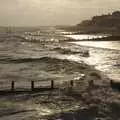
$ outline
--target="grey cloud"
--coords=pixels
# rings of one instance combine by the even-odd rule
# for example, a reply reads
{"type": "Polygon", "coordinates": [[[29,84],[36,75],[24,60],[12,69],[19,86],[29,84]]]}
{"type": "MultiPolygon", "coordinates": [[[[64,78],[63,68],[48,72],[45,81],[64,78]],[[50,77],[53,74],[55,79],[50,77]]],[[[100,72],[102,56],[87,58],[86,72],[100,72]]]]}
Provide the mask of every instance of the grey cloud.
{"type": "Polygon", "coordinates": [[[80,22],[81,20],[90,18],[92,16],[97,14],[101,14],[106,12],[111,12],[120,8],[120,1],[118,0],[0,0],[0,25],[24,25],[42,25],[61,24],[75,24],[80,22]]]}

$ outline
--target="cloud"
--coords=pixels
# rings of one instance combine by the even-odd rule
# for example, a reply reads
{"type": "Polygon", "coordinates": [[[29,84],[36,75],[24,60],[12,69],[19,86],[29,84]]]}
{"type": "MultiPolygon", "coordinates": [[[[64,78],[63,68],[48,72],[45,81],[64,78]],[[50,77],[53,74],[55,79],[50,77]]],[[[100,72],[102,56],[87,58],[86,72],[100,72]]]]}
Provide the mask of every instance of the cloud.
{"type": "Polygon", "coordinates": [[[94,15],[99,14],[111,12],[115,10],[120,8],[120,1],[118,0],[0,0],[0,25],[42,25],[61,24],[75,24],[79,22],[84,19],[87,19],[94,15]]]}

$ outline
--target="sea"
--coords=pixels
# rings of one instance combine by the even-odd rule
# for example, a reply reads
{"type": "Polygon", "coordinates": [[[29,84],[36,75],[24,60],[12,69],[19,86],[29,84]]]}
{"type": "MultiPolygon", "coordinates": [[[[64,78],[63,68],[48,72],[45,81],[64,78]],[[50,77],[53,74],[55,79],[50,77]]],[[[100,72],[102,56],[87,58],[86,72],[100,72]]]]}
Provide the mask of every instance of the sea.
{"type": "MultiPolygon", "coordinates": [[[[39,38],[41,39],[47,40],[45,43],[37,41],[22,40],[22,37],[16,37],[18,34],[15,36],[16,35],[11,35],[11,33],[0,33],[0,80],[3,81],[12,81],[12,80],[16,81],[37,80],[35,81],[55,80],[60,81],[69,80],[73,79],[78,76],[78,72],[75,72],[75,74],[71,74],[69,71],[68,64],[62,60],[66,59],[73,62],[84,63],[94,67],[102,72],[110,78],[116,80],[120,80],[120,44],[119,40],[117,41],[86,41],[82,41],[82,39],[86,38],[101,37],[105,35],[90,35],[92,36],[86,35],[74,35],[63,35],[60,33],[58,33],[58,30],[49,28],[47,29],[42,30],[42,35],[43,36],[39,38]],[[59,40],[61,38],[66,38],[64,39],[71,38],[76,39],[76,41],[71,42],[67,41],[67,43],[63,42],[64,43],[59,43],[58,41],[54,42],[53,41],[57,39],[59,40]],[[68,49],[72,51],[76,51],[80,54],[69,53],[66,53],[62,54],[58,51],[61,47],[64,51],[64,49],[68,49]],[[81,55],[81,50],[84,51],[89,51],[89,56],[85,57],[81,55]],[[48,39],[52,39],[52,42],[48,42],[48,39]]],[[[28,31],[21,33],[19,35],[28,33],[27,34],[29,34],[33,36],[33,35],[39,37],[41,32],[40,30],[36,30],[38,32],[34,31],[35,35],[31,32],[28,31]]],[[[77,69],[75,68],[73,67],[73,69],[77,69]]]]}
{"type": "MultiPolygon", "coordinates": [[[[119,113],[120,109],[120,96],[119,91],[112,88],[109,81],[112,79],[115,80],[120,81],[120,40],[116,41],[90,41],[92,40],[81,41],[84,39],[101,38],[106,36],[104,35],[86,35],[88,34],[80,35],[69,34],[67,35],[62,33],[62,30],[59,30],[53,27],[49,27],[43,28],[14,28],[14,32],[0,32],[0,120],[6,120],[10,119],[14,120],[29,119],[41,119],[47,120],[52,118],[58,120],[69,119],[73,120],[82,118],[85,120],[99,120],[116,120],[120,117],[119,113]],[[34,88],[46,88],[42,91],[31,92],[31,81],[34,81],[34,88]],[[11,88],[11,81],[14,81],[14,87],[15,93],[8,92],[11,88]],[[54,80],[54,84],[56,89],[52,90],[47,88],[51,86],[51,80],[54,80]],[[90,74],[91,72],[93,76],[91,78],[90,74]],[[93,83],[89,81],[93,79],[93,83]],[[105,78],[107,79],[100,79],[105,78]],[[75,80],[76,82],[72,81],[75,80]]],[[[119,83],[118,86],[119,89],[119,83]]]]}
{"type": "MultiPolygon", "coordinates": [[[[87,63],[91,65],[95,66],[95,68],[101,71],[105,74],[111,79],[113,79],[119,81],[120,81],[120,40],[114,41],[116,40],[108,41],[82,41],[82,39],[84,39],[88,38],[88,37],[92,39],[93,38],[101,38],[102,36],[103,35],[98,35],[98,37],[93,35],[77,35],[77,38],[76,35],[72,35],[68,36],[71,37],[77,40],[80,40],[76,42],[71,42],[74,44],[80,45],[84,46],[88,48],[90,53],[90,57],[84,59],[86,63],[87,63]]],[[[104,35],[103,36],[104,38],[104,35]]]]}

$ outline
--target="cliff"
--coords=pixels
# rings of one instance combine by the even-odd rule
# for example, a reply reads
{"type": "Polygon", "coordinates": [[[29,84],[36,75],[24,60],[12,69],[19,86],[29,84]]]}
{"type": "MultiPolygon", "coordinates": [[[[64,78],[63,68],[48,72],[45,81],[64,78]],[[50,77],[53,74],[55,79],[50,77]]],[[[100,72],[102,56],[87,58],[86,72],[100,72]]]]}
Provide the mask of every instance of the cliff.
{"type": "Polygon", "coordinates": [[[82,33],[111,33],[113,34],[120,33],[120,11],[116,11],[111,14],[108,14],[99,16],[95,16],[93,17],[89,20],[85,20],[78,24],[77,25],[66,28],[65,29],[69,31],[74,31],[82,33]]]}

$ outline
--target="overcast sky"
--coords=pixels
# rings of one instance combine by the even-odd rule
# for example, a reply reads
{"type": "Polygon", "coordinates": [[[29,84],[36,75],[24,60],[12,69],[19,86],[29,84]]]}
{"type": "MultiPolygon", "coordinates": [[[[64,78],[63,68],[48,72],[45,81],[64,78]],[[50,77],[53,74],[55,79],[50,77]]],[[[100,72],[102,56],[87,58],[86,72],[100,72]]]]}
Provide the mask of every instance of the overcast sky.
{"type": "Polygon", "coordinates": [[[4,26],[8,25],[13,26],[27,26],[54,25],[65,25],[76,24],[80,22],[85,19],[89,19],[91,16],[111,12],[115,10],[120,10],[120,0],[0,0],[0,26],[4,26]]]}

